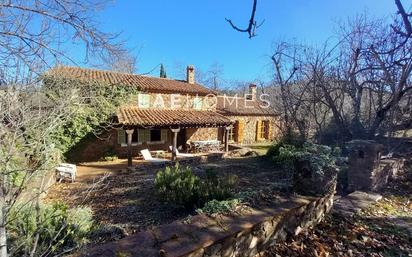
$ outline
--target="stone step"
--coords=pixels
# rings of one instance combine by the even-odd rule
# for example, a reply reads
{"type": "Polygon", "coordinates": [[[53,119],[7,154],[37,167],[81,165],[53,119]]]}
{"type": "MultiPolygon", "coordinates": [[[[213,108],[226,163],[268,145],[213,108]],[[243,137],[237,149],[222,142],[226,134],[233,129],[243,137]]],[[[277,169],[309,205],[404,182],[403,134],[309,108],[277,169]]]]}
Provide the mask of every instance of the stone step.
{"type": "Polygon", "coordinates": [[[382,199],[381,195],[374,193],[360,191],[356,191],[344,197],[336,197],[334,205],[332,209],[332,212],[341,214],[345,216],[352,216],[360,211],[365,209],[376,202],[382,199]]]}

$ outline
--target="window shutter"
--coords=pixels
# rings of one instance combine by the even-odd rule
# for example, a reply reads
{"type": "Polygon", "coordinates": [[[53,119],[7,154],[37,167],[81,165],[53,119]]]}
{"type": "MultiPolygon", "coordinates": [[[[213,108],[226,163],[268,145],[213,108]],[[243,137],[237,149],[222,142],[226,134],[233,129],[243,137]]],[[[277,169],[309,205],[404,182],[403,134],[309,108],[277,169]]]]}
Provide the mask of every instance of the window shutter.
{"type": "Polygon", "coordinates": [[[197,98],[194,98],[194,109],[199,110],[203,109],[202,108],[202,104],[203,100],[202,102],[203,99],[199,97],[195,97],[197,98]]]}
{"type": "Polygon", "coordinates": [[[168,130],[166,129],[162,129],[161,132],[161,141],[167,142],[168,130]]]}
{"type": "Polygon", "coordinates": [[[267,122],[267,138],[268,140],[272,140],[272,122],[273,121],[269,120],[267,122]]]}
{"type": "Polygon", "coordinates": [[[238,121],[238,129],[237,134],[238,140],[237,142],[241,144],[242,142],[243,144],[244,134],[244,120],[242,119],[238,121]]]}
{"type": "Polygon", "coordinates": [[[261,136],[260,134],[261,132],[261,121],[259,120],[257,121],[256,130],[256,141],[260,140],[261,136]]]}
{"type": "Polygon", "coordinates": [[[234,125],[233,132],[234,136],[233,137],[235,142],[239,142],[239,121],[236,121],[234,125]]]}
{"type": "Polygon", "coordinates": [[[138,133],[139,142],[141,143],[145,142],[150,141],[150,131],[147,129],[139,129],[138,131],[139,135],[138,133]]]}
{"type": "Polygon", "coordinates": [[[117,136],[118,144],[125,144],[126,142],[126,135],[125,130],[121,129],[118,129],[117,132],[117,136]]]}
{"type": "Polygon", "coordinates": [[[139,104],[137,105],[141,108],[149,108],[150,106],[150,95],[148,94],[144,94],[140,93],[138,98],[139,100],[139,104]]]}

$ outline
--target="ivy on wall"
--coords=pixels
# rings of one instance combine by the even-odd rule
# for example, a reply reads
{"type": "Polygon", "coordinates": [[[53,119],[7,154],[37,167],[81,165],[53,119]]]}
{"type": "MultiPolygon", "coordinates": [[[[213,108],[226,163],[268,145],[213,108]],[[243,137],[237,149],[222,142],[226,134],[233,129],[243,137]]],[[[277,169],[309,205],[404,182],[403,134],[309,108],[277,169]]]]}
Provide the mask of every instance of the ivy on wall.
{"type": "Polygon", "coordinates": [[[50,101],[57,101],[66,95],[71,95],[73,99],[67,108],[69,108],[70,117],[63,125],[56,128],[53,132],[52,137],[56,147],[60,149],[66,157],[77,147],[80,142],[88,138],[94,137],[111,128],[115,123],[115,114],[119,106],[126,104],[135,104],[134,102],[137,98],[139,88],[125,85],[115,85],[94,81],[87,81],[71,79],[59,78],[55,76],[46,76],[43,80],[44,86],[47,90],[50,101]],[[70,90],[70,94],[66,93],[70,90]]]}

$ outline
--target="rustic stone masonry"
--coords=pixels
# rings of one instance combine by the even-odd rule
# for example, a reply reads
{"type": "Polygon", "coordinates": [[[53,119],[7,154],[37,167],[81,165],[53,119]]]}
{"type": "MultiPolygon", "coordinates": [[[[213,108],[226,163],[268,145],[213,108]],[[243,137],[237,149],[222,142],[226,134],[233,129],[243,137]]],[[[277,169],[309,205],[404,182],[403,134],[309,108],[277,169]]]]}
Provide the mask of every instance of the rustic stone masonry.
{"type": "Polygon", "coordinates": [[[404,159],[398,158],[382,159],[383,145],[377,143],[373,141],[365,140],[355,140],[348,143],[350,151],[349,156],[348,181],[348,191],[351,192],[358,190],[369,191],[377,191],[385,186],[390,178],[394,178],[403,169],[404,159]]]}
{"type": "Polygon", "coordinates": [[[175,222],[129,236],[123,239],[90,249],[84,252],[82,256],[106,256],[169,257],[251,257],[290,236],[298,235],[302,230],[315,226],[331,208],[333,203],[334,192],[318,198],[297,196],[292,198],[284,197],[276,197],[276,203],[259,209],[248,209],[247,213],[228,215],[219,215],[212,217],[205,215],[197,215],[186,220],[175,222]]]}

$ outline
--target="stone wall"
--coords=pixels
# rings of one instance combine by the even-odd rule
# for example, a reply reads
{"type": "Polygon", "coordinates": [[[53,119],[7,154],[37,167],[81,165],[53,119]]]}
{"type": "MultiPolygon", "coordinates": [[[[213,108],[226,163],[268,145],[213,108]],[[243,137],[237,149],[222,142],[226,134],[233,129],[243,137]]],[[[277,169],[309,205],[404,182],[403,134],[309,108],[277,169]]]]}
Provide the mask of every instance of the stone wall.
{"type": "Polygon", "coordinates": [[[348,179],[348,191],[351,192],[358,190],[371,191],[378,191],[385,186],[390,178],[394,178],[403,169],[404,160],[395,158],[381,159],[384,146],[373,141],[365,140],[354,140],[349,142],[348,141],[349,156],[348,179]]]}
{"type": "Polygon", "coordinates": [[[260,209],[252,209],[242,214],[234,214],[230,216],[220,215],[213,217],[202,215],[197,215],[185,221],[178,221],[146,231],[141,232],[117,241],[98,246],[83,252],[80,256],[101,256],[105,257],[114,256],[179,257],[252,257],[264,250],[289,236],[298,235],[301,231],[315,226],[332,207],[334,192],[323,197],[315,198],[297,196],[292,198],[276,198],[277,205],[260,209]]]}
{"type": "MultiPolygon", "coordinates": [[[[228,116],[229,119],[235,122],[241,120],[242,126],[240,133],[242,133],[242,136],[236,138],[240,138],[242,140],[239,142],[234,142],[240,144],[250,144],[262,142],[270,142],[278,138],[280,134],[279,127],[279,122],[277,118],[272,116],[228,116]],[[270,121],[271,127],[270,132],[269,139],[256,139],[257,121],[267,120],[270,121]]],[[[223,137],[223,131],[219,131],[219,137],[221,141],[223,137]]]]}
{"type": "MultiPolygon", "coordinates": [[[[127,158],[127,144],[118,144],[118,134],[116,129],[108,131],[97,137],[93,135],[84,143],[82,147],[78,147],[73,155],[72,161],[78,162],[93,161],[99,161],[107,152],[113,152],[120,158],[127,158]]],[[[146,149],[153,150],[160,150],[169,151],[169,148],[172,144],[172,132],[168,131],[167,139],[163,142],[156,142],[152,143],[144,142],[132,145],[132,152],[134,157],[138,157],[140,153],[140,150],[146,149]]],[[[197,140],[216,140],[217,138],[218,128],[188,128],[186,131],[186,140],[192,141],[197,140]]]]}
{"type": "MultiPolygon", "coordinates": [[[[86,141],[82,146],[77,147],[71,159],[76,162],[97,161],[99,160],[108,153],[114,153],[117,157],[122,158],[127,158],[127,144],[118,144],[118,134],[116,129],[113,129],[98,136],[93,136],[86,141]]],[[[133,157],[139,156],[141,150],[145,149],[156,150],[163,150],[167,151],[169,146],[172,144],[172,139],[171,132],[168,132],[167,139],[163,142],[150,143],[144,142],[136,144],[133,144],[132,149],[133,157]]]]}
{"type": "Polygon", "coordinates": [[[188,128],[186,131],[186,138],[188,141],[205,140],[217,140],[218,136],[218,128],[188,128]]]}

